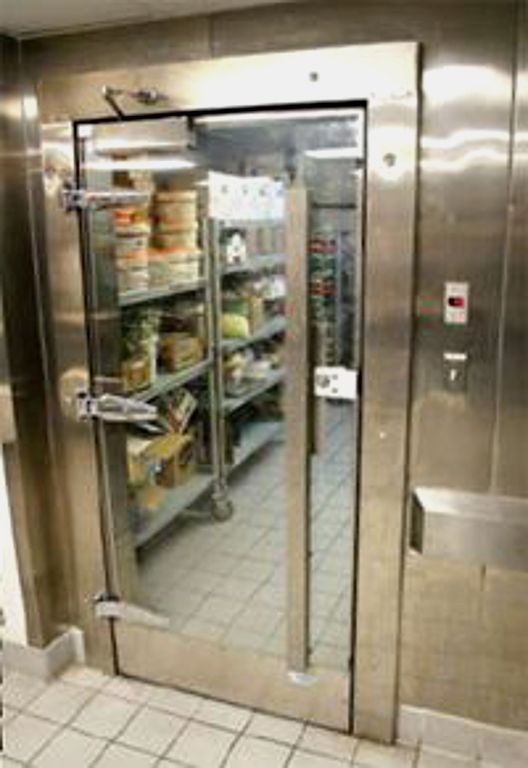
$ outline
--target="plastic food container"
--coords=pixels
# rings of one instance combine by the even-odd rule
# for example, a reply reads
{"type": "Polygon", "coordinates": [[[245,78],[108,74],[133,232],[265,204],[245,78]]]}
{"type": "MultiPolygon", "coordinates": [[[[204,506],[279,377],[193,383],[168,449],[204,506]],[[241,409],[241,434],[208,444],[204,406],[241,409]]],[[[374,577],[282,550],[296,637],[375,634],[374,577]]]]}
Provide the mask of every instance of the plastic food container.
{"type": "Polygon", "coordinates": [[[201,260],[195,259],[189,259],[185,261],[174,261],[168,262],[171,283],[195,281],[199,279],[201,275],[201,260]]]}
{"type": "Polygon", "coordinates": [[[192,229],[196,229],[197,215],[197,207],[198,199],[196,191],[188,190],[159,192],[155,197],[154,216],[157,231],[168,232],[192,229]]]}
{"type": "Polygon", "coordinates": [[[203,357],[203,346],[200,339],[185,333],[175,332],[161,335],[159,349],[160,359],[165,369],[171,372],[175,372],[194,364],[200,361],[203,357]]]}
{"type": "Polygon", "coordinates": [[[149,357],[147,355],[123,361],[121,367],[123,386],[124,392],[132,392],[143,388],[151,384],[151,363],[149,357]]]}
{"type": "Polygon", "coordinates": [[[188,228],[196,225],[197,213],[195,204],[181,203],[157,203],[155,209],[155,220],[158,228],[162,228],[166,230],[188,228]]]}
{"type": "Polygon", "coordinates": [[[198,199],[198,194],[196,190],[188,189],[181,189],[179,190],[158,190],[155,195],[155,200],[156,204],[161,203],[166,203],[193,204],[196,208],[198,199]]]}
{"type": "Polygon", "coordinates": [[[193,228],[178,230],[180,231],[160,232],[155,235],[155,244],[158,248],[168,250],[174,250],[182,252],[194,253],[198,250],[197,245],[197,228],[195,225],[193,228]]]}
{"type": "Polygon", "coordinates": [[[115,241],[115,245],[114,250],[116,258],[121,262],[127,260],[134,263],[134,266],[146,266],[148,262],[148,257],[149,235],[138,235],[136,236],[118,236],[115,241]]]}
{"type": "Polygon", "coordinates": [[[112,215],[115,233],[118,235],[138,235],[150,233],[151,226],[147,207],[124,207],[113,210],[112,215]]]}
{"type": "Polygon", "coordinates": [[[130,266],[128,262],[124,264],[118,263],[117,268],[117,276],[118,290],[121,292],[145,290],[149,288],[150,273],[147,267],[136,268],[130,266]]]}

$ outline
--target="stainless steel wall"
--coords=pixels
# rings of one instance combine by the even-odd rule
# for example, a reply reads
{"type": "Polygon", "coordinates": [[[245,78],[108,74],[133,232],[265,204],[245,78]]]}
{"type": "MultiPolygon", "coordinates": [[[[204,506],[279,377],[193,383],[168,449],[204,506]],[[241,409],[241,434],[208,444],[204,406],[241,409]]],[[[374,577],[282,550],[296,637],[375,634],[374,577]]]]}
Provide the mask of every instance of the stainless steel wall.
{"type": "Polygon", "coordinates": [[[68,606],[60,587],[64,583],[65,569],[54,537],[55,505],[50,486],[50,447],[39,300],[31,209],[28,191],[27,108],[21,76],[20,46],[17,42],[0,35],[0,249],[3,361],[1,373],[3,391],[11,401],[14,424],[7,435],[3,435],[3,448],[27,618],[29,642],[38,646],[46,645],[58,632],[58,622],[65,617],[68,606]],[[56,609],[64,605],[63,613],[56,609]]]}
{"type": "MultiPolygon", "coordinates": [[[[23,46],[27,72],[36,80],[53,73],[95,70],[173,60],[358,42],[416,40],[423,42],[423,98],[418,213],[416,294],[410,484],[439,485],[485,493],[526,494],[521,451],[527,413],[522,391],[522,349],[526,342],[526,320],[523,311],[523,240],[517,213],[511,216],[510,248],[506,249],[509,193],[514,192],[522,203],[518,170],[510,188],[510,148],[517,3],[513,1],[325,2],[296,4],[190,19],[27,41],[23,46]],[[442,293],[445,280],[469,280],[471,287],[470,323],[466,328],[446,328],[442,322],[442,293]],[[467,395],[447,394],[442,385],[442,352],[468,350],[470,361],[467,395]]],[[[425,560],[412,554],[407,560],[402,646],[400,699],[403,703],[427,707],[519,728],[528,726],[528,646],[528,593],[526,576],[425,560]]]]}
{"type": "Polygon", "coordinates": [[[41,428],[44,411],[42,400],[42,372],[40,366],[40,344],[30,310],[34,297],[34,282],[32,264],[32,250],[25,168],[25,141],[19,72],[20,56],[19,44],[0,35],[0,244],[4,355],[2,370],[2,384],[11,402],[15,422],[3,448],[25,602],[30,640],[40,646],[49,638],[51,629],[51,605],[48,598],[49,554],[42,519],[46,503],[45,475],[38,470],[46,456],[41,428]],[[21,321],[20,307],[24,307],[24,321],[21,321]],[[40,474],[45,483],[40,484],[37,479],[40,474]]]}
{"type": "MultiPolygon", "coordinates": [[[[434,362],[429,355],[441,352],[434,321],[419,321],[418,342],[429,334],[436,338],[430,352],[417,357],[413,444],[414,460],[412,478],[421,483],[435,483],[524,498],[528,497],[528,229],[527,127],[528,123],[527,32],[526,4],[519,2],[516,29],[518,44],[512,43],[513,75],[512,134],[496,122],[498,103],[489,77],[487,95],[482,93],[477,113],[482,122],[468,115],[466,140],[457,153],[462,161],[476,151],[475,161],[449,176],[450,153],[424,153],[423,163],[436,162],[440,187],[455,194],[444,174],[460,185],[458,224],[460,269],[448,273],[466,279],[469,270],[480,274],[475,320],[470,323],[468,338],[444,337],[445,345],[470,351],[469,397],[447,397],[431,379],[434,362]],[[481,238],[492,237],[494,254],[480,250],[481,238]],[[471,130],[483,131],[475,146],[471,143],[471,130]],[[512,163],[506,191],[503,174],[508,163],[512,163]],[[493,237],[504,227],[504,246],[493,237]],[[500,188],[494,204],[487,195],[500,188]],[[460,472],[453,466],[460,461],[460,472]]],[[[528,573],[430,562],[411,556],[407,559],[402,658],[402,701],[525,730],[528,725],[528,573]]],[[[444,264],[439,252],[443,243],[451,244],[454,233],[447,218],[444,232],[438,231],[437,268],[441,276],[444,264]]],[[[453,129],[447,138],[457,136],[453,129]]]]}

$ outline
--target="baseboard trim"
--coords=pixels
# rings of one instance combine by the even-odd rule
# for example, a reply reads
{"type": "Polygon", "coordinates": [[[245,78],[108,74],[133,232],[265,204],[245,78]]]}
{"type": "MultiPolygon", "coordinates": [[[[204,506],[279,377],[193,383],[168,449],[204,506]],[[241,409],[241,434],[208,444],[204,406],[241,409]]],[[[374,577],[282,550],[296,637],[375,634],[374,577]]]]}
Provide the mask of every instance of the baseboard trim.
{"type": "Polygon", "coordinates": [[[528,732],[514,729],[510,729],[445,714],[431,710],[401,705],[399,712],[397,739],[399,743],[411,746],[421,746],[427,749],[443,751],[473,759],[478,759],[486,763],[514,768],[525,768],[528,764],[528,732]]]}
{"type": "Polygon", "coordinates": [[[2,645],[3,666],[5,670],[15,671],[45,680],[55,677],[70,665],[84,663],[84,644],[82,631],[72,626],[56,638],[47,646],[43,648],[22,645],[8,640],[4,641],[2,645]]]}

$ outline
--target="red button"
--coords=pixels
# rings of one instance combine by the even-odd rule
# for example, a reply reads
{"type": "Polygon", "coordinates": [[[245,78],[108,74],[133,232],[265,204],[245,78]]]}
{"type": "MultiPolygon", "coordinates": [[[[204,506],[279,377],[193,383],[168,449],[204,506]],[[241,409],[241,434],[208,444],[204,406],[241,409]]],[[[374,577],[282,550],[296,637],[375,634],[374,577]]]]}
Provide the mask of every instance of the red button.
{"type": "Polygon", "coordinates": [[[465,301],[463,297],[449,297],[448,300],[448,306],[455,308],[464,308],[465,304],[465,301]]]}

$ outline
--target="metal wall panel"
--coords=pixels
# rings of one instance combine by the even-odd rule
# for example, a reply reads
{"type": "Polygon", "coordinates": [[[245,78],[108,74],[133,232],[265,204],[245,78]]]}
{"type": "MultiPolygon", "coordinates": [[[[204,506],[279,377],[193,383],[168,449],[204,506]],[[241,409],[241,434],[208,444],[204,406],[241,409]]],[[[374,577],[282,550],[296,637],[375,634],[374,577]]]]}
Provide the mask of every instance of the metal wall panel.
{"type": "Polygon", "coordinates": [[[527,255],[528,247],[528,8],[526,3],[520,3],[517,27],[518,33],[518,43],[516,77],[514,86],[515,106],[513,117],[512,168],[508,222],[508,234],[504,272],[502,323],[498,361],[499,373],[499,383],[494,471],[492,479],[493,490],[498,493],[528,497],[528,259],[527,255]]]}
{"type": "Polygon", "coordinates": [[[64,74],[68,72],[90,71],[146,64],[154,64],[172,60],[200,59],[209,56],[209,19],[205,17],[170,19],[138,25],[131,24],[75,34],[66,34],[50,37],[35,38],[25,44],[26,66],[39,78],[53,74],[64,74]]]}
{"type": "Polygon", "coordinates": [[[27,615],[29,641],[38,646],[46,644],[56,633],[53,615],[51,588],[52,556],[47,522],[50,499],[46,468],[47,447],[46,412],[44,405],[43,375],[36,302],[26,169],[24,113],[19,68],[19,44],[2,36],[0,42],[0,228],[1,284],[5,340],[6,366],[2,372],[2,385],[11,390],[14,421],[10,428],[11,436],[18,439],[5,448],[6,467],[15,534],[27,615]]]}

